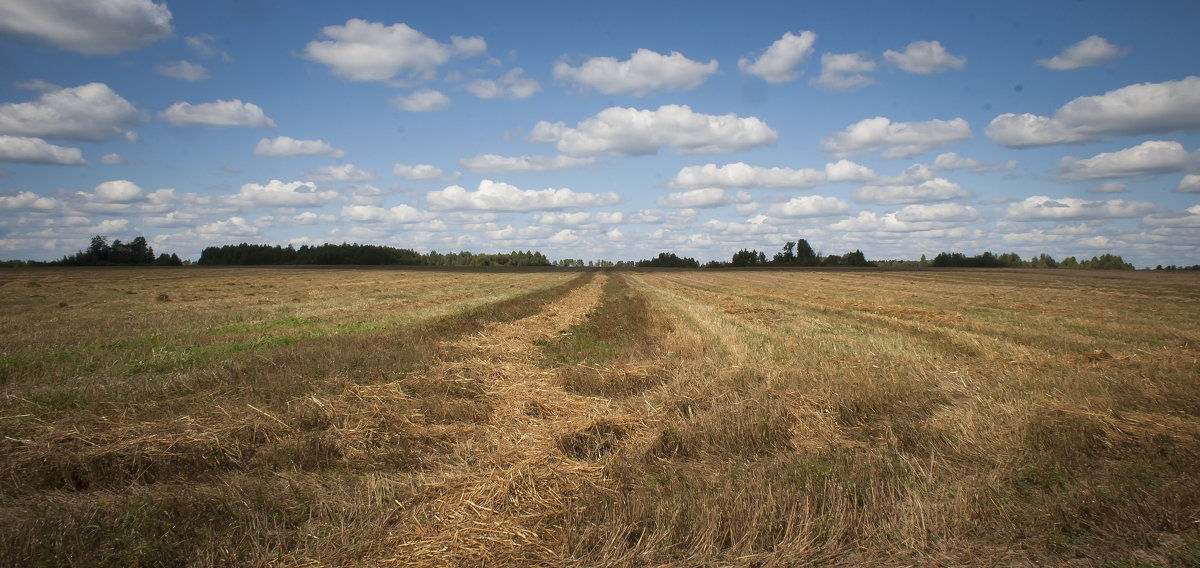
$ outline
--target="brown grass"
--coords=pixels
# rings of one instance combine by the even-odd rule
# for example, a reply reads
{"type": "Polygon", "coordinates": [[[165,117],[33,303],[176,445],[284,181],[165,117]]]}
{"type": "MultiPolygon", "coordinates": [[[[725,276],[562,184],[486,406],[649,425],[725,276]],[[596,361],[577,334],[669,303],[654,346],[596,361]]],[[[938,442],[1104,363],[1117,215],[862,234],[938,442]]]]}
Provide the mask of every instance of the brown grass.
{"type": "Polygon", "coordinates": [[[754,565],[973,565],[1200,566],[1200,282],[1193,275],[1056,271],[680,271],[572,274],[280,269],[276,270],[37,270],[0,274],[0,565],[754,565]]]}

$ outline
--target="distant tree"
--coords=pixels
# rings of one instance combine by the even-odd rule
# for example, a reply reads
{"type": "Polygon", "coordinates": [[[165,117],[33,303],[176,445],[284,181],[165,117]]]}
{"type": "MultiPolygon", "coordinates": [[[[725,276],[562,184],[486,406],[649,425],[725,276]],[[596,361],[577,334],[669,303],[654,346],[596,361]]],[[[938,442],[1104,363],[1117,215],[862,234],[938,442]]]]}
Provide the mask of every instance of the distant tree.
{"type": "Polygon", "coordinates": [[[797,241],[795,256],[797,262],[802,265],[815,265],[819,262],[819,257],[810,245],[807,240],[802,238],[797,241]]]}
{"type": "Polygon", "coordinates": [[[677,268],[699,268],[699,263],[693,258],[688,257],[680,258],[674,253],[663,252],[653,259],[638,261],[637,267],[654,267],[677,268]]]}

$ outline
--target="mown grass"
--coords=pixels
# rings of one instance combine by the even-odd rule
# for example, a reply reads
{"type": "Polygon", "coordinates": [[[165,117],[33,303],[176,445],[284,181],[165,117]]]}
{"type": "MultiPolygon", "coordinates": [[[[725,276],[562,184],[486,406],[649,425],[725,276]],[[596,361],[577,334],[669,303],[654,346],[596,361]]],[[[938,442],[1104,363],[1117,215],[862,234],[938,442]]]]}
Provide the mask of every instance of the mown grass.
{"type": "Polygon", "coordinates": [[[546,487],[528,475],[494,480],[511,493],[461,504],[489,521],[522,509],[519,495],[564,504],[558,514],[525,529],[542,535],[530,545],[514,532],[470,557],[512,564],[628,566],[964,565],[1199,566],[1200,551],[1200,282],[1191,274],[1024,271],[681,271],[609,273],[596,308],[586,319],[548,339],[496,349],[537,349],[550,387],[506,392],[503,367],[463,370],[472,354],[449,351],[443,341],[534,313],[580,281],[563,274],[392,273],[387,271],[238,271],[21,272],[0,286],[4,341],[0,346],[0,565],[355,565],[402,558],[378,543],[402,544],[428,536],[412,511],[457,490],[446,484],[483,478],[528,448],[548,448],[546,487]],[[496,423],[513,424],[509,454],[493,457],[496,423]],[[570,478],[570,471],[587,472],[587,484],[570,478]]]}
{"type": "MultiPolygon", "coordinates": [[[[21,271],[16,283],[0,290],[20,293],[29,289],[20,279],[44,282],[36,290],[72,294],[79,321],[60,317],[50,329],[34,309],[5,314],[5,358],[11,370],[0,384],[0,457],[0,564],[141,566],[265,564],[276,558],[354,558],[385,533],[398,504],[413,488],[394,473],[422,471],[448,459],[452,445],[488,416],[488,405],[471,386],[431,382],[412,372],[440,356],[442,343],[497,321],[511,321],[529,315],[583,282],[589,276],[381,271],[202,271],[155,271],[127,271],[124,276],[153,280],[165,274],[178,285],[171,302],[131,305],[114,312],[113,302],[129,284],[107,271],[21,271]],[[375,305],[361,294],[327,294],[334,287],[371,290],[385,296],[390,288],[409,289],[407,304],[375,305]],[[219,283],[235,275],[245,288],[273,288],[284,298],[305,296],[308,303],[229,294],[219,283]],[[77,328],[96,329],[105,317],[137,323],[89,338],[77,328]],[[214,315],[204,290],[219,290],[227,311],[214,315]],[[34,344],[20,333],[39,335],[38,349],[12,347],[34,344]],[[422,424],[462,425],[428,432],[422,424]],[[425,285],[433,299],[420,296],[425,285]],[[462,293],[447,299],[447,289],[462,293]]],[[[156,286],[143,283],[137,295],[148,295],[156,286]]],[[[0,302],[20,304],[11,294],[0,302]]]]}
{"type": "Polygon", "coordinates": [[[639,393],[665,380],[663,362],[659,360],[663,355],[662,340],[670,331],[670,326],[662,316],[652,311],[646,298],[632,287],[619,272],[613,272],[605,284],[599,307],[583,322],[563,332],[557,341],[547,341],[542,344],[546,364],[559,369],[557,375],[560,383],[566,390],[580,394],[617,397],[639,393]]]}
{"type": "Polygon", "coordinates": [[[1081,563],[1085,565],[1196,565],[1200,516],[1200,392],[1195,335],[1200,328],[1200,281],[1188,278],[961,271],[874,273],[804,272],[753,273],[673,272],[638,274],[632,284],[678,328],[695,335],[671,379],[645,395],[648,404],[664,410],[648,438],[611,455],[605,466],[611,487],[577,499],[563,526],[569,556],[592,565],[741,565],[866,564],[1011,565],[1081,563]],[[1163,298],[1172,298],[1169,309],[1157,309],[1163,298]]]}

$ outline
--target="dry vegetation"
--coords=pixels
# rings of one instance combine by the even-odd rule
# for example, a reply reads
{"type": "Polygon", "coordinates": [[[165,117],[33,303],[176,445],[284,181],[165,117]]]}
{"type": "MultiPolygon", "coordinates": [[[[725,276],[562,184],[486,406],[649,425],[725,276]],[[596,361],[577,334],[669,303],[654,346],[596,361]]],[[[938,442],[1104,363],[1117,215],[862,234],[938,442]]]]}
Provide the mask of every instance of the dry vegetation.
{"type": "Polygon", "coordinates": [[[14,270],[0,274],[0,565],[733,565],[967,565],[1200,566],[1200,280],[1191,274],[1022,271],[824,271],[498,272],[321,269],[14,270]]]}

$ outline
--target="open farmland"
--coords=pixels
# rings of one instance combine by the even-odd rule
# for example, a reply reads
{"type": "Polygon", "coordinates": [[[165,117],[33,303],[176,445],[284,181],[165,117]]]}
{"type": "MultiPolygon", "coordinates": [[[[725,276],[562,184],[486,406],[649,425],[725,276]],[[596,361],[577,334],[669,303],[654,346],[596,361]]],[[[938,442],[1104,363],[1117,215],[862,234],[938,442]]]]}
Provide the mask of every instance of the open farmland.
{"type": "Polygon", "coordinates": [[[754,565],[995,565],[1196,566],[1200,563],[1200,285],[1197,275],[1095,271],[498,271],[279,269],[31,270],[0,272],[0,561],[9,565],[754,565]]]}

